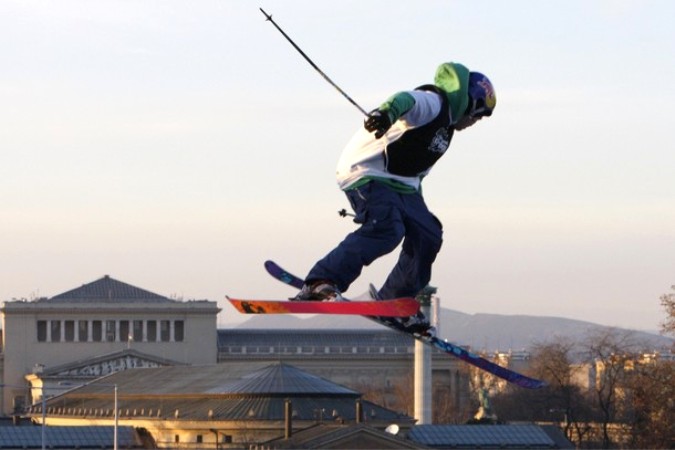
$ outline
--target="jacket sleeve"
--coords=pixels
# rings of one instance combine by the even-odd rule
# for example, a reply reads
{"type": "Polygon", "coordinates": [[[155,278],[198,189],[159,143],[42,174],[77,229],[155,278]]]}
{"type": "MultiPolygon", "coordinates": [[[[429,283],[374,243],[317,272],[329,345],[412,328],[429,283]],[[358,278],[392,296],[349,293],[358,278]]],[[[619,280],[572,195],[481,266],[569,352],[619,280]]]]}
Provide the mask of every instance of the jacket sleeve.
{"type": "Polygon", "coordinates": [[[387,113],[392,123],[396,122],[397,120],[415,106],[415,99],[408,91],[401,91],[388,98],[379,108],[382,111],[387,113]]]}

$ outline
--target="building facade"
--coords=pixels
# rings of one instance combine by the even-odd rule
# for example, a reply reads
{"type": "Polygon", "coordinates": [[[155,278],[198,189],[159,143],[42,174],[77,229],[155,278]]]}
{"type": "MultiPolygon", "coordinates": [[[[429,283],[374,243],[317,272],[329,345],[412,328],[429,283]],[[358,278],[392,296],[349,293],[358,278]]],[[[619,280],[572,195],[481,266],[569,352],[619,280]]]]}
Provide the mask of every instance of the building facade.
{"type": "MultiPolygon", "coordinates": [[[[382,406],[412,415],[415,341],[408,336],[383,328],[379,330],[283,330],[217,329],[218,306],[212,301],[176,301],[105,276],[98,280],[58,295],[33,301],[6,301],[1,310],[3,318],[3,350],[0,354],[0,372],[2,379],[0,402],[2,413],[8,415],[40,400],[43,394],[50,397],[108,374],[131,368],[148,368],[183,365],[286,362],[309,372],[357,390],[382,406]]],[[[460,420],[473,414],[469,372],[466,365],[437,351],[432,351],[432,383],[435,420],[460,420]]]]}
{"type": "MultiPolygon", "coordinates": [[[[216,326],[219,309],[214,301],[177,301],[116,280],[106,275],[101,279],[55,296],[31,301],[6,301],[2,307],[3,353],[0,410],[7,415],[27,405],[26,379],[40,383],[42,373],[53,373],[53,368],[79,362],[80,373],[71,373],[69,377],[93,377],[115,372],[128,366],[138,367],[142,364],[213,364],[217,362],[217,337],[216,326]],[[139,353],[120,356],[118,352],[132,349],[139,353]],[[87,360],[97,358],[98,365],[87,364],[87,360]],[[101,360],[101,355],[116,355],[101,360]]],[[[46,395],[52,395],[64,387],[33,384],[34,389],[44,390],[46,395]]]]}

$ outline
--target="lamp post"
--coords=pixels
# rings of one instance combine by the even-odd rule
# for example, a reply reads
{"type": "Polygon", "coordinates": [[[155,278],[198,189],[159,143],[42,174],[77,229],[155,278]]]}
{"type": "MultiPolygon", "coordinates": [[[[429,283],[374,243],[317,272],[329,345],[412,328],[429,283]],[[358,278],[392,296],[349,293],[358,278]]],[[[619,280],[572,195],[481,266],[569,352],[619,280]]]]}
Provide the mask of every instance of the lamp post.
{"type": "MultiPolygon", "coordinates": [[[[113,450],[118,450],[118,421],[119,417],[118,400],[118,384],[112,384],[98,383],[97,384],[95,380],[90,382],[79,385],[75,385],[71,386],[66,383],[59,383],[63,386],[68,386],[74,389],[88,386],[94,384],[101,387],[112,387],[114,394],[114,416],[113,439],[113,450]]],[[[44,431],[45,413],[45,407],[44,394],[43,396],[43,429],[44,431]]],[[[44,438],[43,441],[43,450],[45,450],[44,447],[44,438]]]]}
{"type": "MultiPolygon", "coordinates": [[[[96,381],[91,382],[78,385],[70,385],[66,383],[63,383],[58,386],[51,386],[47,387],[43,385],[39,387],[35,387],[24,385],[23,386],[0,383],[0,387],[19,388],[30,390],[37,389],[41,389],[41,407],[42,411],[41,432],[41,446],[42,450],[46,450],[46,399],[45,390],[65,390],[78,388],[88,386],[96,381]]],[[[97,386],[106,387],[113,387],[114,391],[114,416],[113,439],[113,450],[118,450],[118,420],[119,416],[118,401],[118,388],[117,384],[112,384],[96,383],[97,386]]]]}
{"type": "Polygon", "coordinates": [[[45,387],[44,384],[37,389],[41,389],[41,412],[42,416],[41,425],[41,449],[46,450],[46,399],[45,390],[56,390],[60,389],[62,390],[70,388],[62,387],[45,387]]]}
{"type": "Polygon", "coordinates": [[[43,386],[36,388],[27,385],[23,386],[8,384],[0,384],[0,387],[5,388],[5,387],[16,388],[24,388],[28,390],[37,389],[41,390],[42,419],[41,426],[41,446],[42,450],[46,450],[46,431],[45,427],[46,415],[46,400],[44,390],[52,388],[46,388],[43,386]]]}
{"type": "Polygon", "coordinates": [[[44,390],[44,386],[42,386],[41,397],[41,411],[42,415],[41,428],[41,446],[42,450],[45,450],[46,444],[46,398],[44,390]]]}
{"type": "Polygon", "coordinates": [[[113,450],[118,450],[118,388],[117,384],[114,384],[114,433],[113,450]]]}

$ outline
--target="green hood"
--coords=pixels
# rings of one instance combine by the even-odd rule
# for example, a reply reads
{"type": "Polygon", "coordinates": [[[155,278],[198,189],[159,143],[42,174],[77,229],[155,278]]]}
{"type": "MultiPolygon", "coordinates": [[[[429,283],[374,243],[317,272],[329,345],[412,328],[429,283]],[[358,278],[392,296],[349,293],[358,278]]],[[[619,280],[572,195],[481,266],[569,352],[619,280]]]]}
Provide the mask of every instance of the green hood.
{"type": "Polygon", "coordinates": [[[469,75],[469,70],[461,64],[449,62],[441,64],[437,69],[434,80],[434,84],[446,92],[452,114],[452,118],[453,122],[457,122],[467,109],[469,101],[468,95],[469,75]]]}

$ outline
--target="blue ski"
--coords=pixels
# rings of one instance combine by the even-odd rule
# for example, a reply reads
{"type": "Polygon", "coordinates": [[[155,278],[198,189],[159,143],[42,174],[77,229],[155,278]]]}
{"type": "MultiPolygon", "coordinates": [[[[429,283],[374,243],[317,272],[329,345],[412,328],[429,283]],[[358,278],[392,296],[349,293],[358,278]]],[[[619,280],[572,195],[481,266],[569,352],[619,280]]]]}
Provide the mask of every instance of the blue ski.
{"type": "MultiPolygon", "coordinates": [[[[434,336],[424,336],[408,332],[399,325],[397,321],[392,321],[369,316],[364,316],[381,324],[395,330],[406,334],[422,342],[494,375],[516,385],[524,388],[533,389],[544,387],[546,384],[544,381],[532,378],[509,369],[494,363],[455,344],[440,339],[434,336]]],[[[265,268],[270,275],[282,282],[298,289],[302,288],[304,280],[288,272],[272,261],[265,261],[265,268]]]]}

